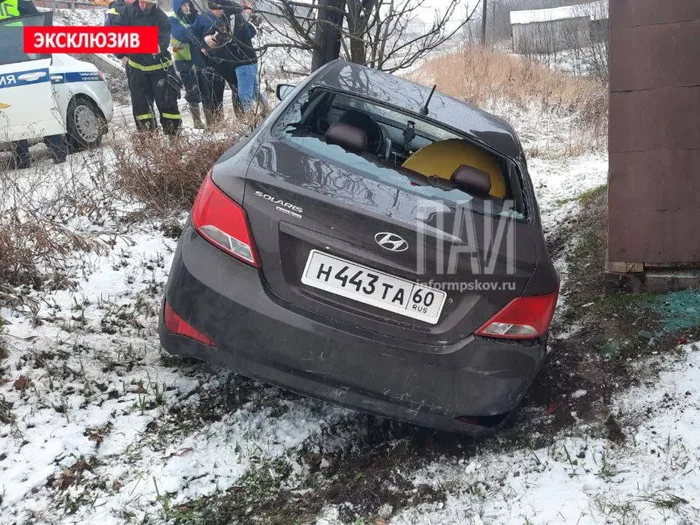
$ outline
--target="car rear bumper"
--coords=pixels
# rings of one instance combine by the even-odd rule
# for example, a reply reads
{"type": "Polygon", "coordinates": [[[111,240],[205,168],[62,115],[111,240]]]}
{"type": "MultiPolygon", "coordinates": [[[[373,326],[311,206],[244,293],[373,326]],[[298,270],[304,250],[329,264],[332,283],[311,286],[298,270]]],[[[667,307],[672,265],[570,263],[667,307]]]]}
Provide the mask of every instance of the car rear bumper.
{"type": "Polygon", "coordinates": [[[472,337],[450,346],[406,346],[400,339],[390,342],[351,326],[338,327],[315,314],[298,311],[291,305],[282,304],[267,291],[258,271],[226,255],[201,238],[189,225],[183,233],[174,258],[166,291],[166,300],[176,313],[195,328],[216,342],[217,349],[167,331],[161,314],[159,330],[162,345],[169,353],[194,357],[232,369],[244,375],[309,395],[378,415],[450,431],[478,433],[490,430],[491,423],[517,406],[537,374],[545,355],[545,341],[514,342],[472,337]]]}

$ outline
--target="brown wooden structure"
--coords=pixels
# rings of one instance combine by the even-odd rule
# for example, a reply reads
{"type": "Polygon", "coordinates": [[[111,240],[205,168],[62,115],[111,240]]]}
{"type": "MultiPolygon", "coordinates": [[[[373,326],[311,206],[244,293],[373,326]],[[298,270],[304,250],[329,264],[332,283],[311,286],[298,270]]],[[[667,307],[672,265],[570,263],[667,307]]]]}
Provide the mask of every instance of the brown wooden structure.
{"type": "Polygon", "coordinates": [[[700,268],[700,0],[610,0],[610,114],[609,147],[610,156],[609,189],[608,273],[647,272],[655,268],[700,268]]]}

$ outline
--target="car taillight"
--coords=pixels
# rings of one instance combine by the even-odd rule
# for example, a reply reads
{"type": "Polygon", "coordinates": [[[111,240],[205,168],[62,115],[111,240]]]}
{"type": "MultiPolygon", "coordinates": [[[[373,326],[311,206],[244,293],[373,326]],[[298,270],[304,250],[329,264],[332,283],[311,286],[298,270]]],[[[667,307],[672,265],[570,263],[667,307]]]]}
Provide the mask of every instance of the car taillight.
{"type": "Polygon", "coordinates": [[[488,337],[516,339],[528,339],[543,335],[547,332],[553,316],[558,297],[558,291],[547,295],[519,297],[509,303],[476,331],[476,335],[488,337]]]}
{"type": "Polygon", "coordinates": [[[211,339],[197,330],[181,318],[170,306],[166,301],[164,308],[164,322],[167,329],[170,333],[177,335],[188,337],[211,347],[216,347],[216,343],[211,339]]]}
{"type": "Polygon", "coordinates": [[[255,251],[255,246],[246,215],[244,209],[225,194],[216,186],[212,179],[210,170],[196,197],[192,212],[193,225],[200,235],[220,249],[241,260],[257,268],[260,267],[255,251]]]}

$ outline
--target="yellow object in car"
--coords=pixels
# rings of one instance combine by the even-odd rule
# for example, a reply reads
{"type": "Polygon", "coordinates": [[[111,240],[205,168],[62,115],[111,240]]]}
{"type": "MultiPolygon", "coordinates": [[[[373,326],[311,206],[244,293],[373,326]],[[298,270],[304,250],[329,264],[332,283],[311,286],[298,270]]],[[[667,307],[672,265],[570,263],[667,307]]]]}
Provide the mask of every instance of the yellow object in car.
{"type": "Polygon", "coordinates": [[[505,180],[499,163],[490,155],[478,147],[464,140],[458,139],[449,139],[442,141],[438,141],[423,147],[414,153],[404,162],[403,167],[407,168],[426,176],[436,176],[446,179],[450,179],[455,170],[461,165],[471,166],[487,173],[491,179],[491,186],[490,195],[503,200],[506,196],[506,189],[505,180]]]}

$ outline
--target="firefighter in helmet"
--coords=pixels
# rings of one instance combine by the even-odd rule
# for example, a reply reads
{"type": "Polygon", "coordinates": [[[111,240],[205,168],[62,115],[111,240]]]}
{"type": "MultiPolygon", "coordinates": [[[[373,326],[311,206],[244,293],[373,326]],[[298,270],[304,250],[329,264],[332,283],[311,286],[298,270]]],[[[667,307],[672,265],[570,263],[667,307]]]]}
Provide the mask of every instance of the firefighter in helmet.
{"type": "Polygon", "coordinates": [[[133,110],[138,130],[153,130],[157,128],[156,118],[149,101],[153,99],[160,114],[160,123],[165,134],[175,136],[182,125],[178,105],[180,94],[181,82],[175,71],[169,50],[171,27],[167,15],[156,5],[158,0],[139,0],[123,7],[116,18],[114,26],[154,26],[158,28],[158,52],[154,54],[117,55],[128,70],[129,86],[133,110]]]}

